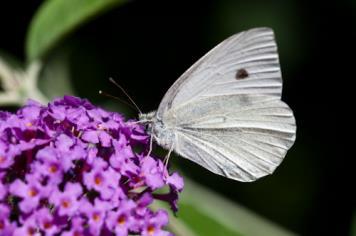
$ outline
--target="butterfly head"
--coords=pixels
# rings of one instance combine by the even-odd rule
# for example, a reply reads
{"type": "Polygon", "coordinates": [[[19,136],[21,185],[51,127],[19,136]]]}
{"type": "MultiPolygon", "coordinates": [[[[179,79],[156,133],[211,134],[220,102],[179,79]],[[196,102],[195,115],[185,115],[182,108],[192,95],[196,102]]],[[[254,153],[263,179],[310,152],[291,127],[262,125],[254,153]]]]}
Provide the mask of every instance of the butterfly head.
{"type": "Polygon", "coordinates": [[[139,113],[139,119],[140,123],[147,124],[153,123],[155,118],[156,112],[157,111],[153,111],[151,112],[143,114],[145,113],[139,113]]]}

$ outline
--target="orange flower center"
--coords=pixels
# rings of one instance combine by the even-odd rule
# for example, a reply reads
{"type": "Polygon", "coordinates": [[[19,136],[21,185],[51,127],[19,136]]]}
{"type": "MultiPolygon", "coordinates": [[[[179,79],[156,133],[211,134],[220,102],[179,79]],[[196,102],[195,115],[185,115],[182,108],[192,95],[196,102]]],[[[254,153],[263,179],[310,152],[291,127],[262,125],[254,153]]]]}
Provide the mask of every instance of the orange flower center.
{"type": "Polygon", "coordinates": [[[27,230],[28,235],[30,236],[35,235],[36,231],[36,229],[32,227],[29,227],[27,230]]]}
{"type": "Polygon", "coordinates": [[[118,224],[120,225],[124,225],[126,221],[125,217],[124,216],[120,216],[117,221],[118,224]]]}
{"type": "Polygon", "coordinates": [[[100,214],[96,213],[93,213],[93,217],[94,221],[98,222],[100,219],[100,214]]]}
{"type": "Polygon", "coordinates": [[[4,162],[5,160],[6,159],[2,156],[0,156],[0,164],[4,162]]]}
{"type": "Polygon", "coordinates": [[[43,225],[45,229],[48,229],[52,227],[52,223],[48,221],[44,222],[44,225],[43,225]]]}
{"type": "Polygon", "coordinates": [[[98,124],[97,127],[98,130],[106,130],[106,129],[102,124],[98,124]]]}
{"type": "Polygon", "coordinates": [[[94,181],[96,185],[100,185],[102,182],[102,178],[100,176],[96,176],[94,179],[94,181]]]}
{"type": "Polygon", "coordinates": [[[76,236],[82,236],[83,234],[81,232],[77,231],[75,231],[73,235],[76,236]]]}
{"type": "Polygon", "coordinates": [[[58,169],[56,165],[52,164],[49,169],[50,172],[52,173],[56,173],[58,169]]]}
{"type": "Polygon", "coordinates": [[[30,126],[34,125],[30,122],[26,123],[27,128],[28,127],[32,127],[30,126]]]}
{"type": "Polygon", "coordinates": [[[153,225],[149,225],[147,229],[147,230],[149,234],[149,235],[153,235],[155,230],[154,226],[153,225]]]}
{"type": "Polygon", "coordinates": [[[70,203],[68,200],[63,200],[61,203],[61,205],[65,208],[69,208],[71,204],[70,203]]]}
{"type": "Polygon", "coordinates": [[[35,197],[38,193],[38,192],[35,188],[31,188],[28,192],[28,195],[31,197],[35,197]]]}

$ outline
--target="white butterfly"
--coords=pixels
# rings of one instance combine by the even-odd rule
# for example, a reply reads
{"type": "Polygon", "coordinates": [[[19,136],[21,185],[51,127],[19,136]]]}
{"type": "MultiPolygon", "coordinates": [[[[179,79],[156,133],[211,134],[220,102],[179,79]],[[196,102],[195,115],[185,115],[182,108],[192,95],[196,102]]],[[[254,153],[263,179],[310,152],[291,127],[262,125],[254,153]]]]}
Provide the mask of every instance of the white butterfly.
{"type": "Polygon", "coordinates": [[[281,101],[282,81],[276,45],[273,31],[268,28],[255,28],[232,36],[218,45],[187,70],[173,85],[168,91],[161,102],[157,111],[140,115],[140,122],[148,123],[153,139],[164,148],[176,153],[200,165],[217,174],[233,179],[246,182],[255,180],[273,172],[283,159],[288,149],[293,145],[296,135],[296,125],[292,110],[285,103],[281,101]]]}

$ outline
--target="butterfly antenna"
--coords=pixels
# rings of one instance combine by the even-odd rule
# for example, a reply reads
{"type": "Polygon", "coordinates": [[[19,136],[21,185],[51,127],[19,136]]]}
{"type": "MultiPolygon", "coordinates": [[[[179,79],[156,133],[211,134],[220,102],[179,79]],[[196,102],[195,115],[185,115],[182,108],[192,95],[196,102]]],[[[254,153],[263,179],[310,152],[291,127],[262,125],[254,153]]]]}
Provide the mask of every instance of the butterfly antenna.
{"type": "Polygon", "coordinates": [[[99,90],[99,94],[107,97],[112,98],[121,102],[122,103],[126,104],[127,105],[131,108],[135,110],[137,110],[137,108],[130,103],[129,103],[124,100],[120,98],[107,93],[101,90],[99,90]]]}
{"type": "Polygon", "coordinates": [[[133,100],[125,90],[112,78],[110,76],[109,81],[112,83],[120,89],[128,98],[140,114],[142,114],[141,110],[139,108],[133,100]]]}

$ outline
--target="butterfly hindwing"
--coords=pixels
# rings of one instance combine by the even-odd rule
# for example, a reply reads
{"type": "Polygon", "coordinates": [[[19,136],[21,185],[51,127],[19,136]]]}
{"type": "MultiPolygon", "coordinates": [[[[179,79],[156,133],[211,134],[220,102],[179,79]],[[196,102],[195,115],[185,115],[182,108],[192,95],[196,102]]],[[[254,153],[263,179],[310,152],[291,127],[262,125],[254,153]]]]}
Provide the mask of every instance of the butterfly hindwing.
{"type": "Polygon", "coordinates": [[[295,132],[296,130],[294,116],[290,108],[283,102],[271,96],[260,95],[242,95],[248,98],[241,95],[228,95],[202,99],[180,107],[174,114],[170,113],[167,118],[167,125],[171,125],[171,122],[176,122],[176,136],[175,151],[182,156],[194,161],[213,172],[234,179],[241,181],[252,181],[273,172],[283,159],[287,151],[292,145],[295,139],[295,132]]]}

